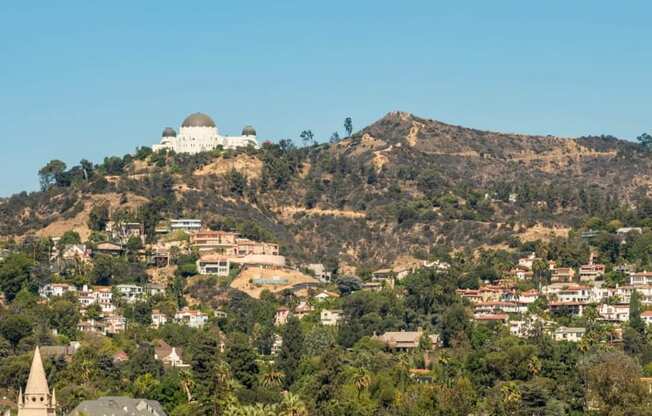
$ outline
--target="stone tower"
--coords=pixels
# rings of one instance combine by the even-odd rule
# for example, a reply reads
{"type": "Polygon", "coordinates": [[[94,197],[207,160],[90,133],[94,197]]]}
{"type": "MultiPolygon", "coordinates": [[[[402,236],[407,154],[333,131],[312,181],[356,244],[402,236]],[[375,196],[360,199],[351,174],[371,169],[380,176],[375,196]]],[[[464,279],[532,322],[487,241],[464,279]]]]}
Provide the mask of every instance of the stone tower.
{"type": "Polygon", "coordinates": [[[39,349],[37,345],[35,350],[28,380],[24,393],[21,391],[18,398],[18,416],[55,416],[56,399],[54,390],[50,393],[39,349]]]}

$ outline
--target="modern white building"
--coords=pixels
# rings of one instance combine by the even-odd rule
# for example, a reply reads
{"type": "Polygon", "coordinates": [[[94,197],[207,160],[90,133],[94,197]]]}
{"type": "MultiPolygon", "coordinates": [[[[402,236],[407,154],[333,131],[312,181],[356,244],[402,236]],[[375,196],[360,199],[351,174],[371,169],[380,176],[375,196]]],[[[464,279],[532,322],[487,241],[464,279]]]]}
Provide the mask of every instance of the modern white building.
{"type": "Polygon", "coordinates": [[[322,325],[329,326],[336,326],[343,318],[343,310],[331,310],[325,309],[321,311],[320,317],[320,321],[322,325]]]}
{"type": "Polygon", "coordinates": [[[250,146],[259,147],[256,138],[256,130],[251,126],[245,126],[242,131],[240,136],[221,136],[212,118],[205,114],[201,113],[193,113],[186,118],[182,123],[178,134],[173,128],[169,127],[164,129],[160,143],[153,145],[153,151],[166,150],[172,150],[177,153],[185,153],[194,154],[206,151],[210,151],[220,146],[226,149],[232,149],[250,146]]]}
{"type": "Polygon", "coordinates": [[[169,223],[171,231],[177,231],[179,230],[187,232],[196,232],[201,230],[202,226],[202,219],[171,219],[169,223]]]}
{"type": "Polygon", "coordinates": [[[200,311],[196,310],[192,310],[186,307],[184,307],[181,311],[177,311],[175,315],[175,321],[180,324],[188,326],[192,328],[202,328],[206,324],[208,320],[208,316],[200,311]]]}
{"type": "Polygon", "coordinates": [[[115,287],[118,293],[120,293],[123,297],[128,303],[132,303],[143,299],[144,294],[144,290],[142,286],[131,284],[120,284],[115,287]]]}
{"type": "Polygon", "coordinates": [[[563,327],[563,326],[556,329],[553,334],[553,338],[557,341],[561,341],[578,342],[582,339],[586,331],[586,328],[576,327],[563,327]]]}
{"type": "Polygon", "coordinates": [[[62,296],[66,293],[71,292],[76,292],[76,288],[72,285],[63,283],[62,284],[52,283],[44,286],[39,289],[39,293],[41,297],[46,298],[57,296],[62,296]]]}

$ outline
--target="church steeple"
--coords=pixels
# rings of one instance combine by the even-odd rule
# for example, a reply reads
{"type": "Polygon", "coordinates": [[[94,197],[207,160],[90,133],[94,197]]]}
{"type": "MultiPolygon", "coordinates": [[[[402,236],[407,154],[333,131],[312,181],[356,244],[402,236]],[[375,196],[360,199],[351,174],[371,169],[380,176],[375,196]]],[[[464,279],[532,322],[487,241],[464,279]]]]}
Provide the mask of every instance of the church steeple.
{"type": "Polygon", "coordinates": [[[49,395],[49,390],[47,380],[41,358],[39,346],[37,346],[35,350],[28,380],[25,391],[25,395],[49,395]]]}
{"type": "Polygon", "coordinates": [[[18,407],[18,416],[55,416],[56,399],[50,393],[41,357],[40,351],[37,345],[35,350],[29,375],[26,387],[23,395],[22,388],[19,394],[18,407]]]}

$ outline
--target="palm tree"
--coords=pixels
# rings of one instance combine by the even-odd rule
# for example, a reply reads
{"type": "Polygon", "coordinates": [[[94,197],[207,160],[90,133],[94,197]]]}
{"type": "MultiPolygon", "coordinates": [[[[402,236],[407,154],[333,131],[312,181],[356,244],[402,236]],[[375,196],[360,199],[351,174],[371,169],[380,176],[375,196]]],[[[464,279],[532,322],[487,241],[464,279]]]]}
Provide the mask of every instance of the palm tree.
{"type": "Polygon", "coordinates": [[[371,378],[368,372],[364,369],[358,369],[353,377],[353,382],[358,392],[358,398],[361,392],[367,388],[368,388],[371,383],[371,378]]]}
{"type": "Polygon", "coordinates": [[[195,385],[193,378],[193,374],[189,370],[185,369],[179,372],[180,379],[180,383],[185,392],[187,396],[187,402],[190,403],[193,399],[192,395],[192,391],[195,385]]]}
{"type": "Polygon", "coordinates": [[[541,369],[541,363],[540,359],[536,356],[532,356],[528,361],[528,370],[531,374],[535,376],[538,375],[541,369]]]}
{"type": "Polygon", "coordinates": [[[284,397],[280,407],[281,411],[279,414],[281,416],[308,416],[308,412],[305,405],[297,395],[287,392],[284,397]]]}
{"type": "Polygon", "coordinates": [[[261,376],[261,383],[264,387],[269,388],[276,388],[282,385],[284,377],[284,373],[273,367],[271,366],[266,368],[261,376]]]}

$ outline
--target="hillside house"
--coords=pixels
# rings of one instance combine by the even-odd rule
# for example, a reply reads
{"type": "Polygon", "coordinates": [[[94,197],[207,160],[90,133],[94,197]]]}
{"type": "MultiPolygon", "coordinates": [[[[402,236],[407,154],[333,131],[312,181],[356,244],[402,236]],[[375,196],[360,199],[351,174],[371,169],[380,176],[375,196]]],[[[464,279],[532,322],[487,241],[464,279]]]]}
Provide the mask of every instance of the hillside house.
{"type": "Polygon", "coordinates": [[[537,261],[542,259],[536,256],[536,253],[532,252],[531,254],[526,257],[518,259],[518,266],[520,266],[528,270],[532,270],[533,266],[533,264],[537,261]]]}
{"type": "Polygon", "coordinates": [[[571,282],[574,280],[576,273],[573,268],[565,267],[558,267],[560,268],[555,267],[552,271],[551,282],[555,282],[566,283],[571,282]]]}
{"type": "Polygon", "coordinates": [[[169,230],[173,232],[176,231],[182,231],[188,233],[192,233],[199,232],[202,228],[202,219],[169,219],[169,230]]]}
{"type": "Polygon", "coordinates": [[[648,325],[652,324],[652,310],[648,310],[641,313],[641,317],[648,325]]]}
{"type": "Polygon", "coordinates": [[[225,277],[229,275],[230,267],[230,262],[228,257],[222,255],[214,254],[203,254],[196,262],[198,273],[202,275],[216,275],[221,277],[225,277]]]}
{"type": "Polygon", "coordinates": [[[147,283],[149,284],[145,284],[144,289],[146,296],[151,297],[160,295],[164,295],[166,290],[165,286],[159,284],[151,283],[147,283]]]}
{"type": "Polygon", "coordinates": [[[188,326],[192,328],[202,328],[208,321],[208,316],[200,311],[198,310],[192,310],[185,306],[181,311],[177,311],[175,315],[175,320],[180,324],[188,326]]]}
{"type": "Polygon", "coordinates": [[[547,321],[536,315],[530,316],[529,315],[520,320],[509,320],[509,329],[511,334],[518,337],[525,338],[532,336],[536,331],[538,326],[545,330],[553,325],[553,321],[547,321]]]}
{"type": "Polygon", "coordinates": [[[526,304],[530,304],[535,302],[539,297],[541,295],[539,291],[535,289],[530,289],[530,290],[520,293],[518,297],[518,302],[526,304]]]}
{"type": "Polygon", "coordinates": [[[108,314],[104,316],[104,326],[105,324],[104,330],[105,334],[117,334],[125,331],[126,329],[127,322],[123,315],[115,314],[108,314]]]}
{"type": "Polygon", "coordinates": [[[189,365],[184,363],[181,357],[182,353],[182,349],[171,346],[162,340],[158,340],[155,346],[155,352],[154,359],[161,361],[166,368],[185,368],[190,367],[189,365]]]}
{"type": "Polygon", "coordinates": [[[110,239],[114,241],[118,241],[123,244],[126,244],[130,239],[135,238],[141,241],[143,245],[145,242],[145,231],[143,223],[133,222],[120,222],[108,221],[105,227],[105,230],[110,239]]]}
{"type": "Polygon", "coordinates": [[[527,310],[527,305],[522,305],[518,303],[514,302],[503,302],[500,301],[496,302],[480,302],[473,305],[475,314],[493,314],[501,312],[508,313],[525,313],[527,310]]]}
{"type": "Polygon", "coordinates": [[[431,335],[428,335],[424,332],[420,330],[415,331],[404,331],[386,332],[379,336],[374,336],[373,339],[383,343],[387,349],[394,351],[410,351],[418,348],[424,335],[427,335],[430,344],[429,347],[432,349],[439,347],[439,336],[435,334],[431,335]]]}
{"type": "Polygon", "coordinates": [[[62,296],[67,293],[72,292],[76,292],[77,290],[73,285],[62,283],[52,283],[44,286],[39,289],[39,295],[44,298],[48,299],[54,297],[62,296]]]}
{"type": "Polygon", "coordinates": [[[506,273],[508,278],[513,278],[517,280],[531,280],[533,277],[533,272],[527,267],[523,265],[518,265],[506,273]]]}
{"type": "Polygon", "coordinates": [[[320,317],[320,321],[322,325],[327,326],[336,326],[343,318],[343,311],[338,309],[328,310],[330,309],[325,309],[321,311],[320,317]]]}
{"type": "Polygon", "coordinates": [[[105,334],[105,328],[103,320],[88,319],[86,320],[79,320],[77,327],[78,331],[85,333],[90,333],[105,334]]]}
{"type": "Polygon", "coordinates": [[[102,313],[110,313],[114,312],[115,308],[112,301],[113,297],[111,286],[99,286],[91,287],[84,285],[78,295],[78,300],[82,309],[83,310],[93,304],[97,304],[100,306],[102,313]]]}
{"type": "Polygon", "coordinates": [[[301,301],[294,311],[294,315],[299,319],[302,319],[313,311],[314,309],[311,305],[304,301],[301,301]]]}
{"type": "Polygon", "coordinates": [[[318,302],[321,302],[326,300],[339,298],[339,294],[333,292],[327,291],[323,290],[325,291],[321,291],[313,296],[313,299],[318,302]]]}
{"type": "Polygon", "coordinates": [[[98,244],[93,251],[93,255],[108,255],[116,257],[122,255],[124,251],[122,245],[111,242],[103,242],[98,244]]]}
{"type": "Polygon", "coordinates": [[[616,322],[625,322],[629,320],[629,304],[615,304],[611,305],[607,304],[600,304],[598,307],[598,312],[601,318],[607,321],[616,322]]]}
{"type": "Polygon", "coordinates": [[[483,302],[483,300],[479,290],[473,289],[457,289],[456,292],[460,297],[467,299],[472,303],[478,303],[483,302]]]}
{"type": "Polygon", "coordinates": [[[564,315],[568,315],[581,317],[589,303],[588,302],[572,301],[550,301],[548,305],[551,312],[557,314],[564,315]]]}
{"type": "Polygon", "coordinates": [[[509,315],[505,313],[482,313],[480,314],[474,314],[473,319],[478,322],[494,322],[507,323],[509,319],[509,315]]]}
{"type": "Polygon", "coordinates": [[[652,285],[652,272],[642,271],[644,272],[635,272],[630,274],[630,285],[652,285]]]}
{"type": "Polygon", "coordinates": [[[604,275],[606,268],[604,264],[595,264],[590,260],[589,264],[580,266],[579,273],[580,281],[585,282],[593,282],[597,279],[604,275]]]}
{"type": "Polygon", "coordinates": [[[315,263],[311,264],[304,265],[304,268],[312,272],[317,279],[322,282],[329,282],[331,278],[331,273],[327,271],[325,266],[320,263],[315,263]]]}
{"type": "Polygon", "coordinates": [[[121,295],[126,302],[131,303],[142,300],[144,296],[144,289],[142,286],[131,284],[121,284],[115,286],[117,293],[121,295]]]}
{"type": "Polygon", "coordinates": [[[633,293],[635,291],[639,294],[642,304],[648,305],[652,304],[652,285],[627,285],[616,288],[616,296],[620,299],[622,303],[630,303],[630,300],[633,293]]]}
{"type": "Polygon", "coordinates": [[[381,292],[384,286],[383,283],[375,281],[371,281],[373,282],[366,282],[362,283],[361,288],[362,291],[375,292],[381,292]]]}
{"type": "Polygon", "coordinates": [[[586,329],[581,327],[563,327],[563,326],[556,329],[553,333],[553,338],[557,341],[579,342],[583,337],[586,332],[586,329]]]}
{"type": "Polygon", "coordinates": [[[66,261],[80,261],[84,263],[87,263],[91,261],[91,257],[92,251],[84,244],[68,244],[60,251],[55,247],[50,260],[53,261],[60,259],[66,261]]]}
{"type": "Polygon", "coordinates": [[[157,328],[157,329],[164,325],[168,322],[168,320],[167,316],[157,309],[153,309],[155,310],[152,310],[151,318],[152,322],[152,327],[157,328]]]}

